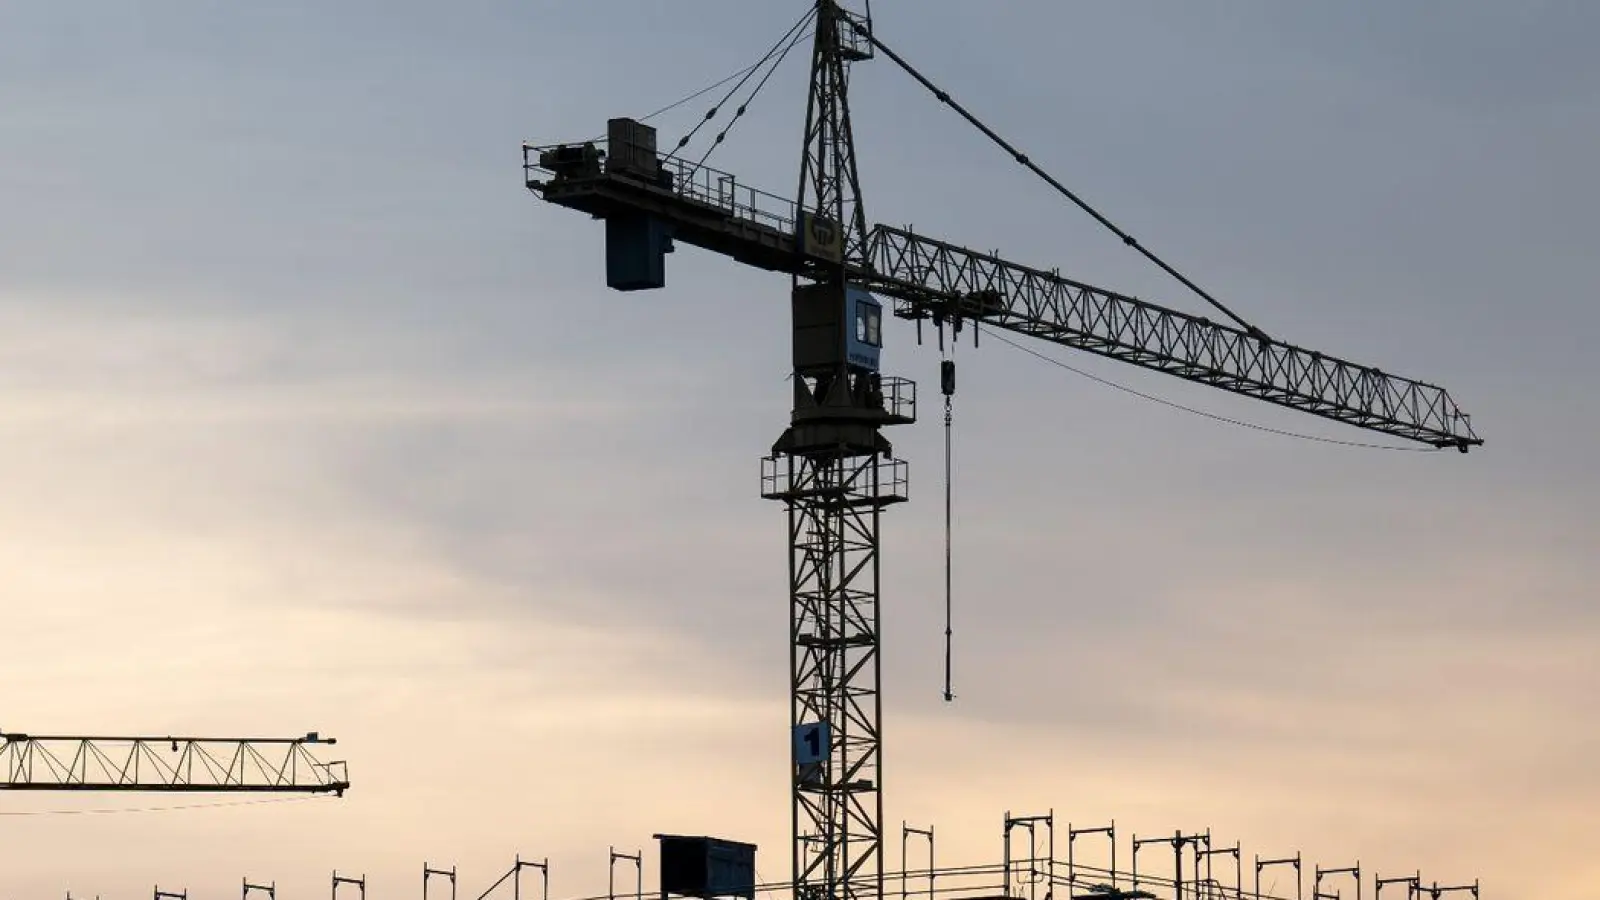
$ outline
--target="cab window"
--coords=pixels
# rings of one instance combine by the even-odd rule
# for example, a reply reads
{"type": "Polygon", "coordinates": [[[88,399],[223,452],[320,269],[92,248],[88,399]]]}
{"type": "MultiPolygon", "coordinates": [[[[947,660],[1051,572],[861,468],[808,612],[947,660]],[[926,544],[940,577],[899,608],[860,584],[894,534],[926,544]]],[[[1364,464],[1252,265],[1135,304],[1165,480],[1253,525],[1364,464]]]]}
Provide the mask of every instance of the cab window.
{"type": "Polygon", "coordinates": [[[881,347],[881,309],[874,305],[866,303],[857,303],[856,308],[856,340],[872,347],[881,347]]]}

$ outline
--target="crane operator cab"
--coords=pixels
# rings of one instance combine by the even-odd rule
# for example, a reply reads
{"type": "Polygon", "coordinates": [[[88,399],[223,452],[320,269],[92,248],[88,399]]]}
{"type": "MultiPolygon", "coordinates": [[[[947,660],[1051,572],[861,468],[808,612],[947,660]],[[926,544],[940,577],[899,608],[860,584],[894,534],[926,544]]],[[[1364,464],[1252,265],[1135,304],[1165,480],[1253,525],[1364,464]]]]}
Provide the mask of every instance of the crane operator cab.
{"type": "Polygon", "coordinates": [[[793,348],[795,371],[802,376],[835,376],[842,369],[853,375],[875,374],[879,370],[882,341],[883,305],[867,291],[856,285],[843,285],[821,283],[796,287],[793,293],[793,348]]]}
{"type": "Polygon", "coordinates": [[[896,424],[903,416],[902,411],[889,409],[880,372],[884,319],[884,305],[861,286],[834,282],[797,286],[793,293],[793,351],[796,397],[795,422],[855,423],[847,434],[814,432],[820,442],[831,444],[840,442],[876,447],[875,429],[882,424],[896,424]]]}

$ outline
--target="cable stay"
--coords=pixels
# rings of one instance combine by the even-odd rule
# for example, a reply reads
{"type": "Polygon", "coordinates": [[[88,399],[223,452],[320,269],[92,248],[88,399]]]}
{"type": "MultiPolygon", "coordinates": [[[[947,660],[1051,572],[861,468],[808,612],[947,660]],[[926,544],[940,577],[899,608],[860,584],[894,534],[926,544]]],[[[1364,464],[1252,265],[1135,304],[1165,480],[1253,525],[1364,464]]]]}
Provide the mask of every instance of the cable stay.
{"type": "Polygon", "coordinates": [[[861,36],[882,52],[913,78],[926,88],[941,102],[950,107],[1005,151],[1119,238],[1125,245],[1133,248],[1232,320],[1249,335],[1263,341],[1271,340],[1267,334],[1241,317],[1155,254],[1035,163],[1026,155],[998,134],[886,45],[869,30],[863,30],[851,22],[861,36]]]}
{"type": "MultiPolygon", "coordinates": [[[[758,61],[741,72],[738,82],[714,105],[708,110],[694,128],[681,138],[670,152],[660,159],[663,164],[674,160],[704,126],[715,118],[732,97],[738,93],[755,73],[776,55],[779,63],[805,35],[804,30],[817,13],[814,8],[800,18],[758,61]]],[[[734,118],[736,120],[743,115],[750,101],[754,99],[755,92],[737,108],[734,118]]],[[[727,128],[718,136],[712,147],[722,142],[726,136],[727,128]]],[[[757,93],[773,72],[769,71],[756,88],[757,93]]],[[[696,168],[704,164],[703,158],[696,168]]]]}
{"type": "MultiPolygon", "coordinates": [[[[637,119],[640,122],[648,122],[704,96],[714,90],[757,69],[766,60],[764,59],[731,74],[711,84],[637,119]]],[[[604,132],[587,139],[591,142],[597,142],[605,140],[607,136],[604,132]]]]}
{"type": "MultiPolygon", "coordinates": [[[[743,77],[760,68],[770,57],[770,52],[756,62],[736,71],[713,83],[636,119],[640,123],[649,122],[667,113],[677,109],[735,80],[743,77]]],[[[607,134],[601,133],[588,138],[584,143],[596,143],[606,140],[607,134]]],[[[811,36],[813,32],[806,32],[797,39],[803,40],[811,36]]]]}
{"type": "MultiPolygon", "coordinates": [[[[696,164],[696,168],[703,168],[708,158],[725,140],[728,134],[743,116],[751,104],[765,87],[772,76],[782,64],[795,47],[812,33],[801,31],[792,38],[777,57],[743,103],[738,106],[733,117],[722,131],[717,134],[711,144],[696,164]]],[[[809,16],[800,21],[801,28],[808,23],[809,16]]]]}
{"type": "MultiPolygon", "coordinates": [[[[648,122],[685,105],[757,69],[766,61],[766,57],[684,97],[636,119],[640,122],[648,122]]],[[[588,142],[597,142],[605,140],[607,136],[604,132],[588,138],[588,142]]]]}

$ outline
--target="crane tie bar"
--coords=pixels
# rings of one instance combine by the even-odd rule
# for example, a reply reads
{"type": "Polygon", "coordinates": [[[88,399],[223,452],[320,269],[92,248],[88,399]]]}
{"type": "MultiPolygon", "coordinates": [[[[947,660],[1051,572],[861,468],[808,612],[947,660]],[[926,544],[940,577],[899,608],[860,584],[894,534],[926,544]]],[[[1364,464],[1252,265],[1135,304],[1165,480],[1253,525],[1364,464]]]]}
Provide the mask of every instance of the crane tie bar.
{"type": "Polygon", "coordinates": [[[862,30],[854,22],[846,19],[860,34],[927,89],[941,102],[950,107],[1009,154],[1020,164],[1028,168],[1068,199],[1121,239],[1124,244],[1135,249],[1152,262],[1231,319],[1250,336],[1264,342],[1272,340],[1265,332],[1248,322],[1141,244],[1130,234],[1124,231],[1048,173],[1032,162],[1029,157],[999,135],[952,98],[950,94],[937,86],[869,31],[862,30]]]}

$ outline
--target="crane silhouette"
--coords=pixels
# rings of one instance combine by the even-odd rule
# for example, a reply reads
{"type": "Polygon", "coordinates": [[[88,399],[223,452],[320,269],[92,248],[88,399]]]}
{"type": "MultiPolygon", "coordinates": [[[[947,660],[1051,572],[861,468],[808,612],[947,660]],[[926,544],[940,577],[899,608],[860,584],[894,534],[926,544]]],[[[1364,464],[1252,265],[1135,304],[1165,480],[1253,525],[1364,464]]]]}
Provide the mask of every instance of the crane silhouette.
{"type": "MultiPolygon", "coordinates": [[[[879,633],[880,521],[884,510],[907,499],[907,465],[896,457],[883,429],[916,421],[916,384],[879,371],[886,297],[895,316],[956,334],[980,326],[1069,347],[1428,447],[1467,450],[1483,442],[1445,389],[1279,340],[1236,314],[1059,182],[888,47],[874,32],[869,5],[856,12],[833,0],[819,0],[763,61],[780,59],[814,28],[799,186],[793,200],[749,187],[732,175],[678,157],[689,137],[663,155],[653,128],[631,118],[610,119],[604,140],[523,147],[526,187],[545,201],[605,220],[607,286],[624,292],[664,287],[666,258],[680,242],[791,277],[792,399],[789,423],[762,462],[761,495],[785,504],[789,537],[793,868],[795,897],[852,900],[883,896],[879,633]],[[852,67],[881,53],[1056,191],[1213,307],[1227,322],[1187,313],[900,228],[867,224],[856,160],[848,87],[852,67]]],[[[954,388],[953,366],[946,360],[940,384],[947,401],[954,388]]]]}

